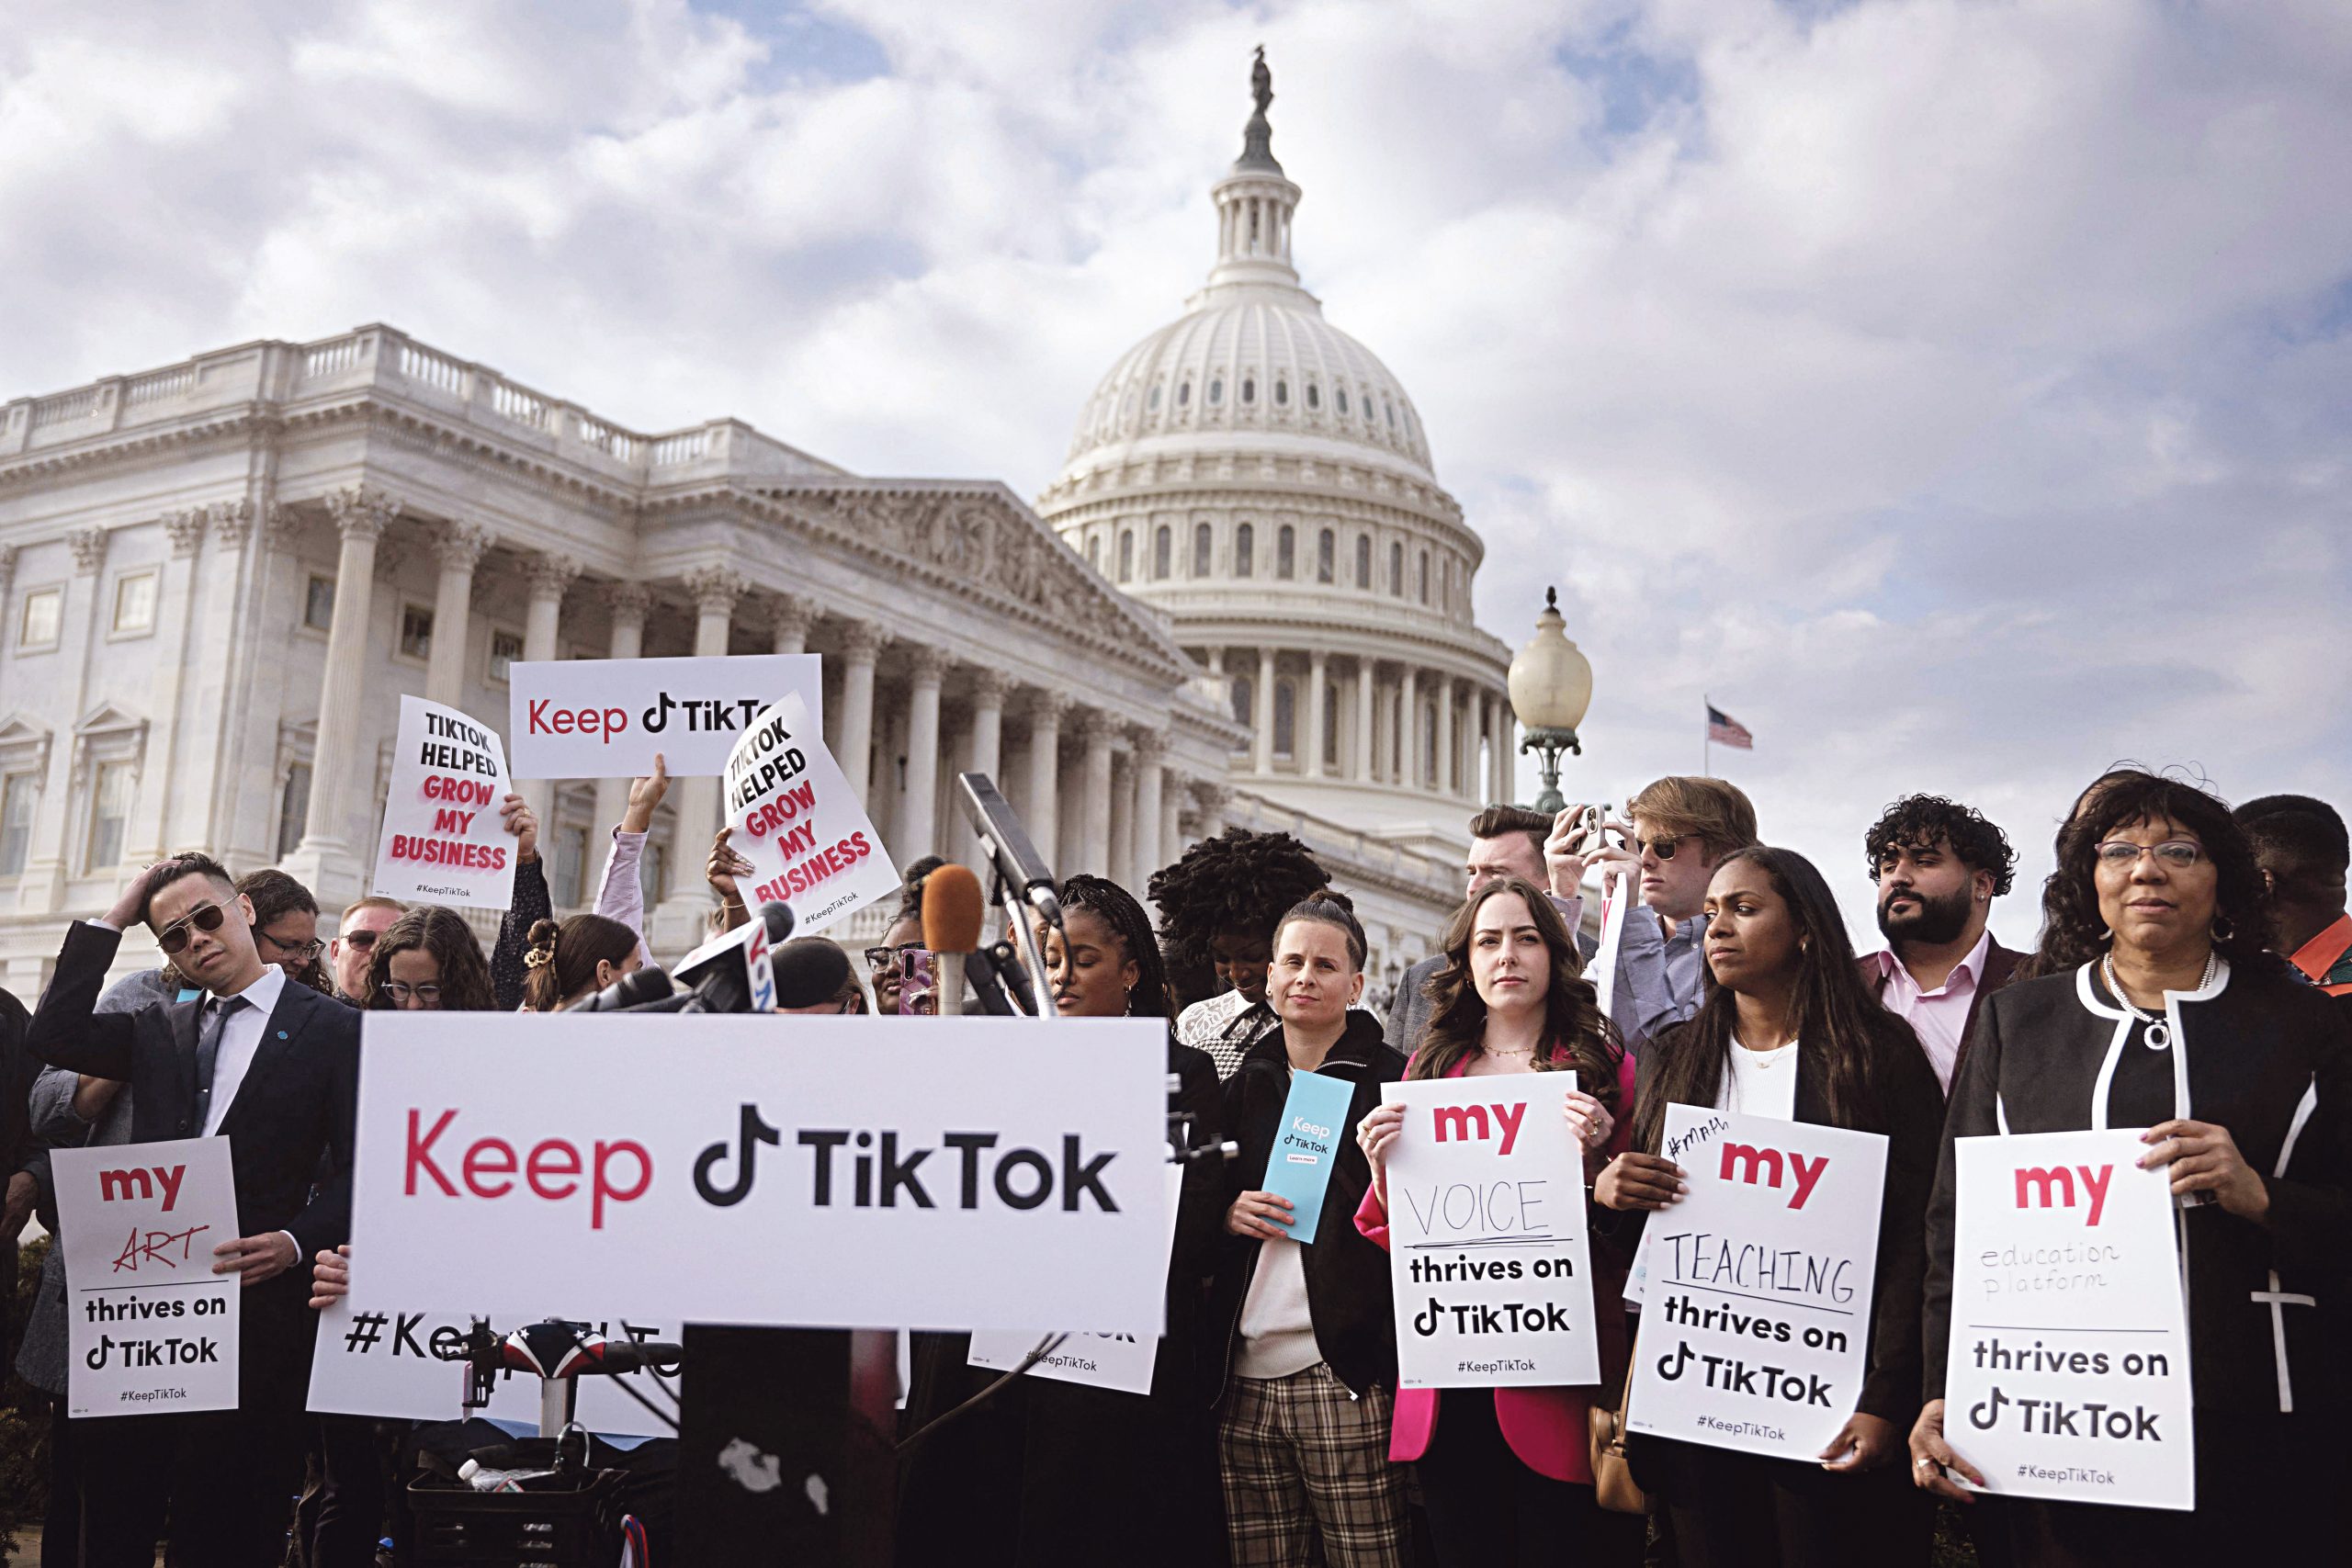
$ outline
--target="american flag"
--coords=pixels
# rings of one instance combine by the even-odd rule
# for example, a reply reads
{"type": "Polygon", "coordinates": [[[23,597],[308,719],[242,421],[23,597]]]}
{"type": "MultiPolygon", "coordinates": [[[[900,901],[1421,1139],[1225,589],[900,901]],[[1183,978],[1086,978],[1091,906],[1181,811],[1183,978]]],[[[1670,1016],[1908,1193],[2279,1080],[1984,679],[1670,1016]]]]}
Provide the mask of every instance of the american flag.
{"type": "Polygon", "coordinates": [[[1713,743],[1741,750],[1753,750],[1754,738],[1747,728],[1711,705],[1706,707],[1708,739],[1713,743]]]}

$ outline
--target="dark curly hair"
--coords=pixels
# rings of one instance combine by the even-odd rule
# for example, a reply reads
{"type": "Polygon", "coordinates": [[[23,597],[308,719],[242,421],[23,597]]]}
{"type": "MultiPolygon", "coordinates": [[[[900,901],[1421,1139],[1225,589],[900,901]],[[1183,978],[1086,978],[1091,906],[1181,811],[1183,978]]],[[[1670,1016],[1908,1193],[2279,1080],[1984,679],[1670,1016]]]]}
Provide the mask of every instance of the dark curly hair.
{"type": "Polygon", "coordinates": [[[390,960],[398,953],[418,948],[432,953],[438,962],[441,1010],[500,1010],[495,991],[481,943],[462,916],[447,907],[423,906],[406,912],[379,936],[371,952],[363,1009],[390,1011],[394,1004],[383,988],[390,977],[390,960]]]}
{"type": "MultiPolygon", "coordinates": [[[[275,868],[261,868],[236,879],[237,891],[251,900],[254,913],[254,928],[258,934],[288,913],[306,913],[315,917],[320,913],[311,891],[293,876],[275,868]]],[[[319,953],[314,953],[291,977],[330,998],[335,995],[332,976],[319,953]]]]}
{"type": "Polygon", "coordinates": [[[1865,836],[1867,868],[1874,880],[1889,852],[1901,849],[1925,850],[1941,844],[1973,871],[1991,872],[1995,879],[1994,897],[2005,896],[2012,889],[2017,856],[2004,832],[1976,810],[1943,797],[1923,794],[1908,795],[1890,805],[1865,836]]]}
{"type": "Polygon", "coordinates": [[[2223,800],[2211,792],[2186,781],[2135,770],[2108,775],[2057,835],[2057,865],[2044,892],[2045,924],[2037,958],[2041,975],[2075,969],[2105,954],[2113,938],[2099,912],[2095,879],[2098,847],[2118,828],[2165,820],[2196,835],[2216,867],[2216,924],[2228,933],[2214,935],[2213,947],[2234,966],[2271,963],[2272,925],[2265,886],[2251,843],[2223,800]]]}
{"type": "Polygon", "coordinates": [[[1128,891],[1105,878],[1078,873],[1065,879],[1059,898],[1064,911],[1085,909],[1096,915],[1111,927],[1137,969],[1137,979],[1129,995],[1129,1016],[1170,1020],[1165,968],[1146,911],[1128,891]]]}
{"type": "Polygon", "coordinates": [[[1221,835],[1194,842],[1176,863],[1153,874],[1148,884],[1148,895],[1159,908],[1162,931],[1194,962],[1208,962],[1212,938],[1227,930],[1271,933],[1287,911],[1326,886],[1329,876],[1305,846],[1290,834],[1229,828],[1221,835]]]}
{"type": "Polygon", "coordinates": [[[1406,1077],[1416,1079],[1442,1077],[1480,1048],[1488,1011],[1473,981],[1469,953],[1478,915],[1486,901],[1508,894],[1521,897],[1550,954],[1544,1052],[1532,1065],[1540,1071],[1571,1067],[1579,1074],[1579,1084],[1615,1112],[1623,1045],[1611,1020],[1600,1010],[1593,986],[1582,977],[1583,960],[1571,931],[1548,897],[1523,879],[1510,877],[1490,882],[1475,890],[1450,919],[1440,942],[1444,962],[1425,985],[1432,1008],[1430,1021],[1413,1050],[1406,1077]]]}
{"type": "MultiPolygon", "coordinates": [[[[1842,915],[1826,882],[1810,860],[1792,850],[1757,845],[1732,852],[1719,865],[1748,861],[1759,866],[1784,903],[1802,939],[1789,1024],[1798,1046],[1799,1069],[1821,1089],[1831,1126],[1871,1129],[1883,1123],[1892,1074],[1926,1066],[1911,1027],[1881,1006],[1861,980],[1842,915]]],[[[1668,1104],[1716,1105],[1736,1025],[1736,997],[1708,971],[1700,1009],[1691,1018],[1651,1041],[1643,1050],[1634,1118],[1634,1146],[1646,1153],[1658,1153],[1668,1104]]]]}

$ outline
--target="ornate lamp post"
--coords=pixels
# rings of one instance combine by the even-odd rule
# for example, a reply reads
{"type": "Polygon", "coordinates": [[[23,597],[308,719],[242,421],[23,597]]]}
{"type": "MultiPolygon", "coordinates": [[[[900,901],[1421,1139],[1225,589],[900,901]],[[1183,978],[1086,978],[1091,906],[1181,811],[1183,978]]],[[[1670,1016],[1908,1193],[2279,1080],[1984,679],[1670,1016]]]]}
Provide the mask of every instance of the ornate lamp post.
{"type": "Polygon", "coordinates": [[[1543,789],[1532,806],[1535,810],[1555,814],[1566,805],[1558,788],[1561,750],[1581,753],[1576,728],[1584,718],[1590,700],[1592,679],[1589,660],[1565,635],[1565,622],[1556,606],[1556,590],[1546,588],[1546,607],[1538,617],[1536,636],[1522,648],[1510,664],[1507,679],[1511,705],[1524,733],[1520,750],[1538,753],[1543,789]]]}

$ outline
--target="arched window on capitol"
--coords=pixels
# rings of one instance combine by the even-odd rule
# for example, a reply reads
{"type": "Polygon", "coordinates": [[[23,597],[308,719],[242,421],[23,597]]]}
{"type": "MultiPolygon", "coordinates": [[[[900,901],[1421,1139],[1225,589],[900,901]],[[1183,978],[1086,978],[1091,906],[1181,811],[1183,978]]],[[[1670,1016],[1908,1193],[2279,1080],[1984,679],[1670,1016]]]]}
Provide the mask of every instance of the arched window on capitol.
{"type": "Polygon", "coordinates": [[[1424,549],[1419,555],[1418,574],[1418,594],[1419,602],[1426,606],[1430,602],[1430,558],[1428,550],[1424,549]]]}
{"type": "Polygon", "coordinates": [[[1213,531],[1210,524],[1203,522],[1196,525],[1193,536],[1193,577],[1204,579],[1211,575],[1213,559],[1213,531]]]}
{"type": "Polygon", "coordinates": [[[1209,384],[1206,400],[1212,407],[1222,403],[1224,384],[1221,378],[1213,378],[1209,384]]]}
{"type": "Polygon", "coordinates": [[[1369,533],[1359,535],[1356,542],[1355,585],[1360,590],[1369,591],[1372,587],[1372,555],[1373,542],[1369,533]]]}
{"type": "Polygon", "coordinates": [[[1403,597],[1405,590],[1404,553],[1401,542],[1391,542],[1389,566],[1390,591],[1393,596],[1403,597]]]}
{"type": "Polygon", "coordinates": [[[1328,527],[1320,530],[1317,540],[1317,580],[1318,583],[1330,584],[1334,582],[1336,572],[1336,536],[1333,530],[1328,527]]]}
{"type": "Polygon", "coordinates": [[[1235,558],[1234,575],[1238,578],[1251,578],[1254,571],[1254,526],[1245,521],[1237,526],[1234,544],[1235,558]]]}
{"type": "Polygon", "coordinates": [[[1151,576],[1156,581],[1165,581],[1172,575],[1172,528],[1165,523],[1156,528],[1153,544],[1151,576]]]}
{"type": "Polygon", "coordinates": [[[1242,404],[1250,405],[1254,403],[1255,388],[1254,378],[1246,376],[1240,383],[1239,400],[1242,404]]]}
{"type": "MultiPolygon", "coordinates": [[[[1132,530],[1121,530],[1118,541],[1117,568],[1117,581],[1124,585],[1132,579],[1134,563],[1134,536],[1132,530]]],[[[1424,590],[1426,590],[1426,562],[1424,562],[1424,590]]]]}
{"type": "Polygon", "coordinates": [[[1086,556],[1089,568],[1100,572],[1102,565],[1102,540],[1100,535],[1090,535],[1086,546],[1086,556]]]}
{"type": "Polygon", "coordinates": [[[1296,686],[1295,682],[1286,679],[1277,681],[1273,689],[1273,750],[1276,756],[1286,759],[1295,756],[1296,750],[1296,686]]]}
{"type": "Polygon", "coordinates": [[[1254,682],[1251,677],[1238,674],[1231,679],[1231,699],[1234,720],[1238,723],[1246,726],[1254,726],[1254,682]]]}
{"type": "Polygon", "coordinates": [[[1319,389],[1316,382],[1310,380],[1306,384],[1305,394],[1306,407],[1311,412],[1318,411],[1320,407],[1319,389]]]}
{"type": "Polygon", "coordinates": [[[1278,530],[1277,542],[1276,577],[1288,581],[1295,576],[1295,530],[1291,525],[1282,525],[1278,530]]]}

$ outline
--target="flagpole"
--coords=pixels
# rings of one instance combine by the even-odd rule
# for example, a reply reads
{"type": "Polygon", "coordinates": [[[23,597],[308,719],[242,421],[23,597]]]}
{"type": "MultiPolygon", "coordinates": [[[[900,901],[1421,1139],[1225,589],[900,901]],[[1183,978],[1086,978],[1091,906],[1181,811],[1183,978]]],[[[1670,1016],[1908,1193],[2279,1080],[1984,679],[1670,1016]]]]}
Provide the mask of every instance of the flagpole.
{"type": "Polygon", "coordinates": [[[1702,776],[1712,777],[1711,759],[1712,740],[1712,696],[1702,693],[1702,703],[1707,710],[1702,716],[1702,776]]]}

